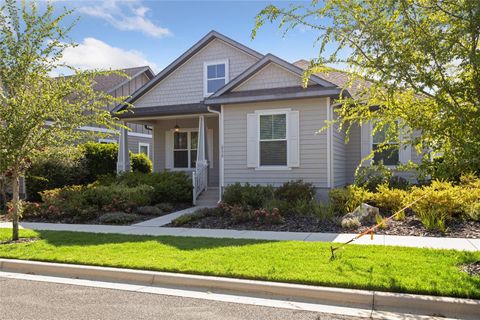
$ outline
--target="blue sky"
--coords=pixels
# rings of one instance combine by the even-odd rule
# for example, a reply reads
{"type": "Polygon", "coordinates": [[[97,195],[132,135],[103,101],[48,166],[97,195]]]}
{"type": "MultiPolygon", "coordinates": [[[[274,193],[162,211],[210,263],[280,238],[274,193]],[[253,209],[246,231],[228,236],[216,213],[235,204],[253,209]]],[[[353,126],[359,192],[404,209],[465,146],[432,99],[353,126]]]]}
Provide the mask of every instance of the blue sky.
{"type": "Polygon", "coordinates": [[[276,25],[265,25],[259,32],[257,37],[252,42],[250,35],[256,14],[267,5],[272,3],[282,6],[286,6],[293,1],[149,1],[134,0],[114,1],[61,1],[57,0],[53,2],[60,12],[63,7],[75,8],[74,17],[81,16],[80,21],[70,34],[71,38],[81,46],[68,50],[65,54],[65,60],[69,64],[84,68],[95,68],[106,66],[114,68],[138,65],[149,63],[157,73],[181,54],[212,29],[216,30],[262,53],[272,53],[288,61],[293,61],[303,58],[316,57],[317,51],[313,46],[316,35],[312,31],[299,29],[289,32],[285,38],[276,25]]]}

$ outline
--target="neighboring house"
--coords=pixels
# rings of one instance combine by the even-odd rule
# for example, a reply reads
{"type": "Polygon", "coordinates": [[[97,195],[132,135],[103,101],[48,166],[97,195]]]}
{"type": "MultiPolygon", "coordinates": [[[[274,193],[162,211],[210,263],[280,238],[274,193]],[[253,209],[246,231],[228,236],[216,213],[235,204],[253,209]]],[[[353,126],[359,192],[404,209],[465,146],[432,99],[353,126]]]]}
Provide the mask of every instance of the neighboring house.
{"type": "MultiPolygon", "coordinates": [[[[219,187],[220,195],[225,186],[238,182],[243,183],[280,185],[289,180],[301,179],[314,185],[322,198],[330,188],[343,186],[353,181],[355,169],[363,157],[368,155],[377,142],[372,138],[370,126],[353,128],[349,143],[345,144],[345,135],[333,127],[321,133],[317,132],[326,122],[334,118],[334,101],[340,94],[346,79],[341,72],[325,75],[311,75],[307,88],[302,88],[302,78],[306,62],[289,63],[271,54],[263,55],[213,30],[163,70],[127,100],[136,107],[132,110],[119,116],[126,124],[149,125],[153,131],[153,157],[154,171],[173,170],[192,172],[194,176],[195,197],[205,189],[207,182],[209,187],[219,187]]],[[[129,142],[123,129],[119,151],[118,171],[129,170],[128,152],[129,142]]],[[[411,148],[401,148],[396,159],[384,159],[395,162],[405,162],[413,158],[411,148]]],[[[112,112],[122,110],[126,107],[120,104],[112,112]]]]}
{"type": "MultiPolygon", "coordinates": [[[[150,67],[145,66],[137,67],[116,70],[125,73],[128,77],[118,75],[113,73],[105,76],[96,76],[94,89],[105,92],[114,97],[130,96],[153,78],[154,74],[150,67]]],[[[128,133],[129,150],[135,153],[144,153],[150,157],[152,156],[151,152],[152,148],[152,133],[150,128],[144,124],[128,123],[130,130],[128,133]]],[[[109,136],[97,139],[97,142],[104,143],[118,143],[119,139],[119,133],[97,125],[85,126],[79,130],[107,133],[112,133],[109,136]]],[[[106,107],[111,111],[115,106],[106,107]]]]}

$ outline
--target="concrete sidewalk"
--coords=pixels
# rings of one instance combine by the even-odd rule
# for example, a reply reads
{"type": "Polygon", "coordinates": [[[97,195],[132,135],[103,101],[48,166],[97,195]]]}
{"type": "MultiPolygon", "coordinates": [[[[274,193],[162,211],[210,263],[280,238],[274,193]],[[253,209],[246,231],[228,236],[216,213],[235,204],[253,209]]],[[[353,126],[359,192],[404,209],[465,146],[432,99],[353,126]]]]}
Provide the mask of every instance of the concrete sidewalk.
{"type": "MultiPolygon", "coordinates": [[[[128,226],[118,226],[96,225],[42,223],[30,223],[26,222],[20,224],[22,228],[37,230],[46,230],[103,233],[162,236],[164,235],[173,236],[198,237],[225,238],[275,240],[315,241],[324,242],[344,242],[349,240],[355,236],[355,234],[322,233],[298,232],[253,231],[245,230],[179,228],[175,228],[151,226],[146,226],[139,224],[128,226]]],[[[450,249],[470,251],[476,251],[480,250],[480,239],[428,237],[405,236],[375,235],[372,241],[369,236],[362,237],[353,243],[358,244],[367,244],[426,248],[445,249],[450,249]]],[[[0,228],[11,228],[11,223],[0,223],[0,228]]]]}

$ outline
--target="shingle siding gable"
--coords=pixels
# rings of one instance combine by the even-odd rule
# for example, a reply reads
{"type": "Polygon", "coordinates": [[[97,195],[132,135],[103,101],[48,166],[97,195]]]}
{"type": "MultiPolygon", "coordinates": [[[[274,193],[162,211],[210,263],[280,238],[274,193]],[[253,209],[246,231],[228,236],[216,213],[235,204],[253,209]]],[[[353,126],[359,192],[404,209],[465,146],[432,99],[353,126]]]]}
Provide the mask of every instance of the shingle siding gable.
{"type": "Polygon", "coordinates": [[[204,100],[203,87],[203,69],[204,62],[226,59],[229,59],[229,75],[230,79],[234,78],[256,62],[258,58],[252,56],[218,39],[215,39],[182,65],[178,67],[175,71],[135,102],[133,104],[137,107],[147,107],[167,105],[195,103],[204,100]]]}
{"type": "Polygon", "coordinates": [[[301,77],[292,73],[277,65],[271,63],[267,65],[256,74],[233,90],[234,92],[243,91],[255,90],[262,89],[268,89],[286,87],[290,87],[301,86],[302,82],[301,77]]]}

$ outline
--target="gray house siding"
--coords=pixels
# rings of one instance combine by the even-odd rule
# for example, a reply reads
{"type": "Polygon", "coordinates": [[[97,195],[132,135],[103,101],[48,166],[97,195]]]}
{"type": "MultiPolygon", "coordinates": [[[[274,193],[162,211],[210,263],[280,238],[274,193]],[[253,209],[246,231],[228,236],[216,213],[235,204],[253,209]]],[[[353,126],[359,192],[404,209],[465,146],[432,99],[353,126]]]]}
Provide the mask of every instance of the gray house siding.
{"type": "Polygon", "coordinates": [[[356,170],[361,161],[361,128],[357,125],[352,125],[349,135],[349,142],[345,145],[346,157],[346,164],[345,168],[346,172],[346,184],[353,183],[355,175],[356,170]]]}
{"type": "Polygon", "coordinates": [[[328,188],[327,149],[326,132],[316,134],[326,119],[326,107],[327,101],[324,97],[318,99],[292,100],[260,103],[228,105],[223,107],[224,117],[224,178],[225,185],[236,183],[267,184],[278,186],[290,180],[302,179],[313,184],[318,188],[328,188]],[[252,113],[256,110],[273,109],[280,109],[289,108],[299,111],[300,121],[300,166],[286,170],[279,170],[265,171],[247,167],[247,114],[252,113]]]}
{"type": "Polygon", "coordinates": [[[145,107],[194,103],[204,100],[204,89],[203,85],[204,77],[204,62],[228,59],[229,63],[229,78],[230,80],[237,76],[255,63],[258,59],[218,39],[215,39],[196,54],[138,100],[134,103],[138,107],[145,107]]]}
{"type": "MultiPolygon", "coordinates": [[[[332,147],[333,155],[333,173],[334,171],[333,180],[333,186],[337,187],[346,185],[347,181],[347,152],[345,142],[345,134],[344,130],[340,131],[338,129],[340,125],[336,124],[332,127],[333,137],[333,149],[332,147]]],[[[334,111],[334,120],[337,116],[334,111]]]]}
{"type": "MultiPolygon", "coordinates": [[[[198,128],[199,118],[175,119],[157,120],[153,127],[153,142],[154,140],[153,156],[154,172],[160,172],[166,170],[166,152],[165,137],[166,131],[173,130],[176,124],[181,128],[190,129],[194,129],[198,128]]],[[[213,155],[212,159],[207,159],[212,163],[212,167],[209,168],[208,182],[209,186],[219,186],[219,141],[218,118],[215,116],[205,117],[205,119],[207,130],[212,128],[213,134],[213,146],[209,146],[207,141],[207,148],[212,147],[213,155]]],[[[184,171],[191,172],[192,170],[185,169],[184,171]]],[[[207,150],[207,157],[209,156],[209,152],[207,150]]],[[[180,169],[172,169],[176,171],[180,169]]]]}

